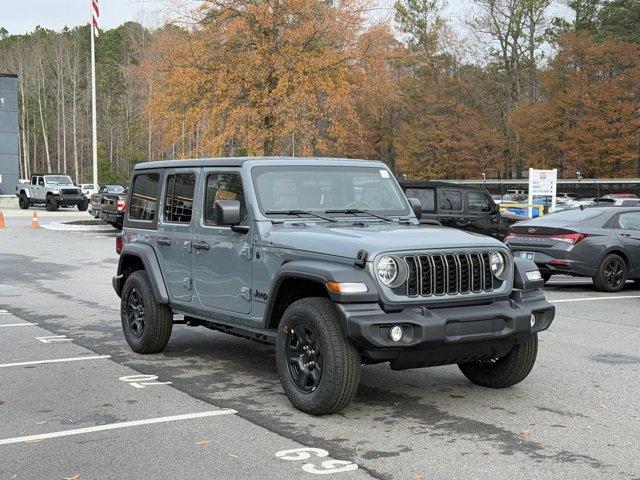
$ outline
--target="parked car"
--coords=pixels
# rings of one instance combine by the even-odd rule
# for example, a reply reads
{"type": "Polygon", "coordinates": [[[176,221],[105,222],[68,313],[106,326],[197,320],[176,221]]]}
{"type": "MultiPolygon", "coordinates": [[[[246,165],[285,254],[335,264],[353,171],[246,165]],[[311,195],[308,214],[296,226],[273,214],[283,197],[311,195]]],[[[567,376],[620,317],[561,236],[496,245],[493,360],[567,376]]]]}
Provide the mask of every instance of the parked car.
{"type": "Polygon", "coordinates": [[[91,184],[80,184],[80,188],[83,194],[89,198],[95,193],[100,189],[95,187],[97,186],[91,184]]]}
{"type": "Polygon", "coordinates": [[[123,230],[116,243],[120,258],[113,285],[121,301],[121,322],[127,343],[137,354],[162,352],[170,339],[175,315],[185,316],[181,322],[274,344],[278,374],[287,397],[298,409],[314,415],[339,411],[347,405],[358,388],[361,365],[388,362],[395,370],[457,363],[465,376],[476,384],[496,388],[508,387],[525,379],[535,363],[538,332],[550,327],[555,308],[545,300],[539,271],[533,262],[513,257],[504,244],[492,238],[433,226],[427,236],[416,219],[420,214],[419,201],[406,199],[385,163],[342,159],[225,158],[141,163],[134,168],[123,230]]]}
{"type": "Polygon", "coordinates": [[[119,195],[125,193],[125,187],[118,185],[104,185],[95,193],[90,197],[90,213],[96,218],[100,218],[100,214],[102,210],[103,197],[106,195],[119,195]]]}
{"type": "Polygon", "coordinates": [[[114,193],[106,193],[102,195],[101,202],[101,209],[98,217],[118,229],[122,229],[124,214],[126,210],[127,200],[126,202],[127,194],[126,188],[123,192],[118,194],[114,193]]]}
{"type": "Polygon", "coordinates": [[[580,197],[580,195],[576,193],[565,192],[561,192],[556,194],[556,201],[562,202],[578,200],[580,197]]]}
{"type": "Polygon", "coordinates": [[[534,261],[539,268],[543,278],[547,281],[553,274],[563,274],[592,277],[597,289],[612,292],[621,290],[628,279],[640,280],[640,208],[593,207],[559,212],[511,226],[511,231],[505,241],[516,256],[534,261]]]}
{"type": "Polygon", "coordinates": [[[634,199],[638,198],[637,195],[630,193],[615,193],[613,194],[607,194],[603,196],[603,198],[620,199],[634,199]]]}
{"type": "Polygon", "coordinates": [[[463,186],[446,182],[426,181],[404,181],[399,183],[407,197],[417,198],[420,202],[422,210],[422,216],[421,223],[431,223],[435,219],[443,226],[459,229],[490,236],[501,240],[507,235],[510,225],[524,218],[512,213],[501,213],[499,207],[487,190],[463,186]]]}
{"type": "Polygon", "coordinates": [[[89,201],[87,197],[83,195],[80,189],[74,185],[72,180],[68,175],[60,174],[42,174],[36,173],[31,176],[30,184],[19,184],[19,190],[16,192],[19,199],[19,205],[21,209],[28,209],[30,206],[43,203],[48,211],[56,211],[60,207],[77,206],[78,210],[82,211],[86,211],[88,207],[89,201]]]}

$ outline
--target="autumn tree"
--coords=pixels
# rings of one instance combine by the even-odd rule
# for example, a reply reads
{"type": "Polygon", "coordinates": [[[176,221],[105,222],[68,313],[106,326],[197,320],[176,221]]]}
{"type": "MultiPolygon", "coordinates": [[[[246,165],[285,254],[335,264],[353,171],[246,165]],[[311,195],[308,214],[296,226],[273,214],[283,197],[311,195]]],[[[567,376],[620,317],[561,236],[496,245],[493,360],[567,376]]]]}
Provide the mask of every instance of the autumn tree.
{"type": "Polygon", "coordinates": [[[515,121],[522,142],[521,149],[527,153],[527,164],[538,167],[558,167],[564,175],[574,175],[578,170],[586,177],[614,177],[640,174],[640,112],[637,105],[640,94],[640,45],[609,40],[597,43],[587,36],[567,32],[561,36],[558,42],[558,52],[543,77],[544,88],[547,99],[540,103],[521,108],[516,114],[515,121]]]}

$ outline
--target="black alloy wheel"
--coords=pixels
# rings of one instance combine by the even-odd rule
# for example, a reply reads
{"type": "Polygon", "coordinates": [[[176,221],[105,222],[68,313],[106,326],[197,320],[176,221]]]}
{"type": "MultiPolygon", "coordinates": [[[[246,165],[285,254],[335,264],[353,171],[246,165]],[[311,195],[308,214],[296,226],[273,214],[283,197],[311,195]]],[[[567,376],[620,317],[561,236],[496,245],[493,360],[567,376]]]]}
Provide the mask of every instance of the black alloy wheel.
{"type": "Polygon", "coordinates": [[[300,390],[306,393],[313,392],[319,385],[322,375],[323,360],[321,346],[318,335],[311,329],[305,326],[298,324],[291,329],[287,335],[286,348],[286,357],[288,361],[288,371],[292,381],[300,390]]]}
{"type": "Polygon", "coordinates": [[[620,289],[626,280],[626,266],[621,259],[617,257],[613,257],[604,265],[603,272],[603,279],[606,286],[613,290],[617,290],[620,289]]]}
{"type": "Polygon", "coordinates": [[[141,338],[144,332],[144,327],[145,311],[144,302],[141,293],[135,288],[131,290],[128,298],[126,312],[128,322],[132,336],[137,339],[141,338]]]}

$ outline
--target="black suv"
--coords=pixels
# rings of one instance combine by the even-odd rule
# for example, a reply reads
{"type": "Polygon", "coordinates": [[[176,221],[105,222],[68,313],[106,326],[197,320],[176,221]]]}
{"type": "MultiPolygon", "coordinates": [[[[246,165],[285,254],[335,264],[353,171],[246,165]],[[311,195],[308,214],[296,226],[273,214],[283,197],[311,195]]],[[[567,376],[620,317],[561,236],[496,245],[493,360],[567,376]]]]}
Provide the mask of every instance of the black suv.
{"type": "Polygon", "coordinates": [[[407,181],[399,183],[407,198],[416,198],[420,201],[422,209],[421,223],[428,224],[436,220],[443,226],[464,230],[494,237],[503,240],[508,233],[510,225],[522,219],[507,213],[501,213],[499,207],[486,189],[473,188],[446,182],[428,181],[407,181]]]}

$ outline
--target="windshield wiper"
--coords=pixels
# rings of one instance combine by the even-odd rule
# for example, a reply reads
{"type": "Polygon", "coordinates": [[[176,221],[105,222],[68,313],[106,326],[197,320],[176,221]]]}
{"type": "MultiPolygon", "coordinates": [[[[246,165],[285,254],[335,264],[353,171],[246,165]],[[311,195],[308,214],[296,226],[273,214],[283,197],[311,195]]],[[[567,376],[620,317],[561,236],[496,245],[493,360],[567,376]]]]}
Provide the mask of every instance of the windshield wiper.
{"type": "Polygon", "coordinates": [[[395,221],[393,219],[367,210],[357,209],[343,209],[339,210],[327,210],[323,213],[332,214],[330,213],[339,214],[341,213],[346,214],[350,214],[355,215],[360,214],[364,214],[386,221],[391,222],[395,221]]]}
{"type": "Polygon", "coordinates": [[[314,212],[303,210],[283,210],[281,211],[267,211],[264,213],[268,215],[273,214],[290,215],[294,215],[298,216],[307,215],[318,218],[333,222],[338,221],[331,217],[319,214],[314,212]]]}

